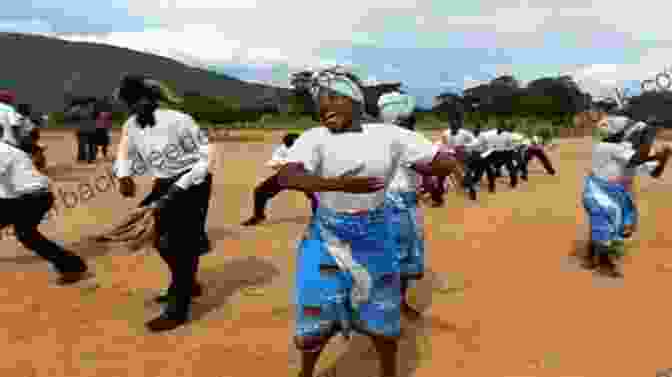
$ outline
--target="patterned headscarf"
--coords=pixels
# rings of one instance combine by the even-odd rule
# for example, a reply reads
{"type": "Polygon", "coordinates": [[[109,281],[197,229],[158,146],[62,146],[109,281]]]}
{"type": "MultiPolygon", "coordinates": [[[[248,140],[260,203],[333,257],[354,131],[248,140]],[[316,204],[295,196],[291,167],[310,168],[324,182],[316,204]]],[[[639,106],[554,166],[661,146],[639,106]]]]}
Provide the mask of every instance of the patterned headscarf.
{"type": "Polygon", "coordinates": [[[381,118],[386,122],[397,124],[404,119],[408,119],[413,114],[415,107],[415,98],[409,95],[396,92],[383,94],[379,99],[378,104],[381,118]]]}
{"type": "Polygon", "coordinates": [[[321,90],[327,89],[341,95],[349,97],[356,103],[364,105],[365,99],[363,85],[360,79],[352,73],[340,66],[337,66],[314,73],[311,93],[316,101],[321,90]]]}

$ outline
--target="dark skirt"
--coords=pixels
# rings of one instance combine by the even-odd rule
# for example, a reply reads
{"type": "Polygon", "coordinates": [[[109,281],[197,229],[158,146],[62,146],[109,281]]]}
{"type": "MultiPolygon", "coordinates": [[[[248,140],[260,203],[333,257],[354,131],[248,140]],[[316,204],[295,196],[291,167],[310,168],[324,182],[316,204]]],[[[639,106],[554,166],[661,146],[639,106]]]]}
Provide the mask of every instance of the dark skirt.
{"type": "MultiPolygon", "coordinates": [[[[169,206],[160,211],[157,217],[157,229],[159,236],[154,246],[163,252],[190,253],[202,254],[201,242],[206,220],[205,212],[209,205],[212,182],[212,176],[209,172],[204,182],[200,184],[192,186],[185,191],[179,194],[169,206]]],[[[146,206],[163,196],[168,190],[185,172],[176,177],[164,179],[156,179],[152,190],[143,200],[139,206],[146,206]]]]}

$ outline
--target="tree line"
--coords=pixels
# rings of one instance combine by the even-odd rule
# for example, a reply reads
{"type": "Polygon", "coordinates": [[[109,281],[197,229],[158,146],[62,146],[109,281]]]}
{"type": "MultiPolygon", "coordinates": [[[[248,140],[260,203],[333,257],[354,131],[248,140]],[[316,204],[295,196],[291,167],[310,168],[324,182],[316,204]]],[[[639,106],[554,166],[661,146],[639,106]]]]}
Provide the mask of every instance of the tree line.
{"type": "MultiPolygon", "coordinates": [[[[505,75],[459,93],[442,93],[435,98],[435,105],[430,109],[417,109],[420,123],[424,120],[445,123],[453,112],[463,111],[467,125],[485,124],[502,119],[525,123],[543,123],[557,129],[574,127],[576,115],[592,109],[598,100],[583,92],[571,76],[545,77],[530,82],[524,86],[513,76],[505,75]]],[[[198,121],[207,124],[231,125],[237,123],[257,123],[266,119],[283,122],[316,119],[316,108],[310,92],[310,72],[300,72],[292,77],[292,94],[284,98],[271,98],[261,99],[253,106],[242,106],[236,96],[216,97],[203,95],[197,92],[184,92],[182,104],[170,106],[190,114],[198,121]]],[[[652,114],[657,122],[672,123],[672,92],[647,92],[638,96],[620,98],[630,115],[641,120],[651,120],[652,114]]],[[[401,91],[402,83],[398,82],[365,87],[366,111],[372,117],[378,116],[377,101],[384,92],[401,91]]],[[[112,112],[115,123],[120,123],[128,117],[124,109],[109,98],[98,99],[100,108],[112,112]]],[[[67,123],[66,109],[91,98],[87,97],[73,97],[67,101],[64,111],[51,114],[49,123],[67,123]]]]}

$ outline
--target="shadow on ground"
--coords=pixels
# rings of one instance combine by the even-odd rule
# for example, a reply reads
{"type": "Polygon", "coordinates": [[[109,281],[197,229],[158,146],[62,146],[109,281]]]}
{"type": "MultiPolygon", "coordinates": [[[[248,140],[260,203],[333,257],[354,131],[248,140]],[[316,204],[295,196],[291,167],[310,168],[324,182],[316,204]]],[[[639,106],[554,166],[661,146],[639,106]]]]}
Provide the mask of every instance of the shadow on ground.
{"type": "Polygon", "coordinates": [[[226,304],[230,297],[239,290],[250,287],[262,286],[270,283],[273,278],[280,274],[279,269],[274,265],[263,259],[255,257],[250,257],[242,259],[235,259],[221,265],[212,268],[199,271],[198,278],[205,288],[205,295],[194,302],[192,310],[193,319],[197,320],[202,318],[207,314],[226,304]]]}
{"type": "MultiPolygon", "coordinates": [[[[90,240],[85,240],[78,242],[64,245],[65,249],[71,251],[85,259],[94,258],[107,255],[113,250],[119,251],[121,249],[110,244],[94,242],[90,240]]],[[[47,263],[46,260],[35,254],[32,251],[24,249],[23,254],[11,257],[0,257],[0,263],[4,264],[25,265],[29,265],[43,263],[47,263]]],[[[129,250],[118,254],[132,254],[129,250]]]]}

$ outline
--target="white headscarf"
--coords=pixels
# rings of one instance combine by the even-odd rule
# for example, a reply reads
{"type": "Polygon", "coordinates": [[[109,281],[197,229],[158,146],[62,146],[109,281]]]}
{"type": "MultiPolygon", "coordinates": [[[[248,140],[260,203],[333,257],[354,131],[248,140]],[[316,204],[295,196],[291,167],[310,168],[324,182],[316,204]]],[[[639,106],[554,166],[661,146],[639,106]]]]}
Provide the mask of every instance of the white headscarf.
{"type": "Polygon", "coordinates": [[[380,110],[380,115],[384,122],[395,123],[402,119],[410,117],[413,113],[415,108],[415,98],[409,95],[396,92],[383,94],[378,101],[378,106],[380,110]]]}
{"type": "Polygon", "coordinates": [[[320,90],[321,89],[328,89],[341,95],[346,96],[363,105],[365,104],[365,97],[363,92],[362,85],[358,78],[352,73],[339,66],[314,73],[313,78],[312,94],[316,100],[320,90]]]}

